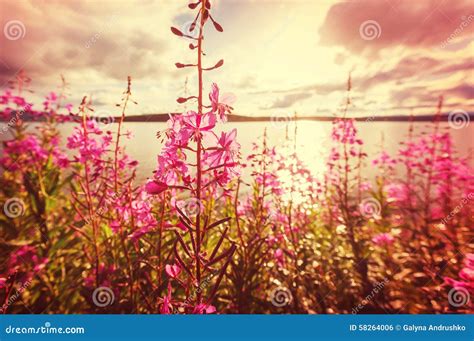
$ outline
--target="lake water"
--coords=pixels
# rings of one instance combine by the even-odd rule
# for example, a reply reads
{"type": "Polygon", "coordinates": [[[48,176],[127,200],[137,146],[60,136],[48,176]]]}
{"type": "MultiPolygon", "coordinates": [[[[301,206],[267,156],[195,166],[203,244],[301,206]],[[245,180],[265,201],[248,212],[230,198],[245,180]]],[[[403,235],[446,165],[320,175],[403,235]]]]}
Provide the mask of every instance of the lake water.
{"type": "MultiPolygon", "coordinates": [[[[251,152],[251,144],[261,137],[266,127],[269,145],[282,145],[285,140],[286,131],[293,135],[295,124],[297,124],[297,151],[301,158],[317,176],[324,172],[324,165],[331,145],[330,134],[332,126],[331,122],[303,121],[296,122],[257,122],[227,123],[220,126],[226,130],[237,128],[238,132],[238,141],[241,145],[241,150],[244,157],[251,152]]],[[[131,156],[140,162],[138,177],[142,180],[151,176],[156,164],[156,157],[161,149],[161,144],[156,137],[156,132],[165,128],[165,123],[147,122],[128,122],[124,124],[125,130],[130,130],[134,137],[130,140],[124,139],[127,151],[131,156]]],[[[392,155],[396,153],[400,142],[406,140],[409,124],[408,122],[356,122],[360,137],[364,140],[364,149],[371,159],[380,152],[382,139],[385,150],[392,155]]],[[[450,129],[456,148],[461,156],[471,155],[474,148],[474,123],[460,129],[449,128],[448,122],[442,122],[440,127],[450,129]]],[[[64,136],[68,136],[72,131],[74,124],[66,123],[60,128],[64,136]]],[[[431,131],[432,128],[425,123],[415,123],[415,131],[431,131]]],[[[364,173],[368,178],[373,174],[373,170],[368,161],[364,173]]],[[[0,139],[4,140],[12,136],[7,133],[1,133],[0,139]]],[[[112,130],[116,129],[113,123],[106,128],[112,130]]],[[[0,123],[0,132],[3,132],[4,123],[0,123]]]]}

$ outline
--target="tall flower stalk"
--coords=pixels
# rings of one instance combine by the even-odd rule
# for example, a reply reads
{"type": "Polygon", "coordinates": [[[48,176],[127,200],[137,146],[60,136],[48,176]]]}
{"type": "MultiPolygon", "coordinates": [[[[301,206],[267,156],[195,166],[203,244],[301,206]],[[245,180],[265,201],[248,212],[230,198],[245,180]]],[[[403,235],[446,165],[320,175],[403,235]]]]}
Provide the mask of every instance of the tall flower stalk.
{"type": "Polygon", "coordinates": [[[170,118],[167,130],[157,135],[165,137],[165,144],[158,158],[158,166],[153,180],[147,183],[148,193],[159,194],[165,191],[170,191],[175,199],[174,209],[177,215],[177,224],[185,228],[184,234],[175,230],[176,237],[174,247],[175,264],[168,264],[165,268],[169,277],[167,294],[163,299],[162,312],[180,311],[196,313],[213,312],[214,308],[211,304],[217,293],[218,288],[235,249],[233,244],[219,254],[228,230],[225,226],[230,216],[211,223],[212,213],[210,204],[217,189],[221,188],[227,193],[229,184],[238,173],[238,161],[239,145],[235,140],[237,130],[217,134],[213,131],[218,123],[225,123],[231,108],[227,105],[219,102],[219,88],[214,83],[209,95],[210,105],[204,104],[203,73],[223,66],[223,59],[211,67],[204,67],[203,62],[204,51],[203,46],[205,24],[211,21],[218,32],[224,30],[212,17],[210,0],[202,0],[188,5],[191,10],[197,9],[197,14],[190,28],[190,34],[182,32],[175,27],[171,28],[172,33],[180,37],[190,39],[189,49],[197,51],[197,64],[175,63],[177,68],[191,67],[197,69],[198,91],[197,96],[181,97],[177,99],[178,103],[184,103],[191,100],[197,100],[197,111],[190,111],[170,118]],[[176,283],[184,290],[187,297],[184,302],[172,301],[172,282],[176,283]],[[202,285],[203,279],[213,277],[214,284],[208,295],[204,299],[202,285]],[[211,234],[209,230],[221,227],[220,236],[218,231],[211,234]],[[187,279],[183,280],[179,278],[181,271],[187,275],[187,279]],[[191,35],[195,29],[198,34],[196,38],[191,35]],[[209,248],[210,243],[214,244],[213,248],[209,248]]]}

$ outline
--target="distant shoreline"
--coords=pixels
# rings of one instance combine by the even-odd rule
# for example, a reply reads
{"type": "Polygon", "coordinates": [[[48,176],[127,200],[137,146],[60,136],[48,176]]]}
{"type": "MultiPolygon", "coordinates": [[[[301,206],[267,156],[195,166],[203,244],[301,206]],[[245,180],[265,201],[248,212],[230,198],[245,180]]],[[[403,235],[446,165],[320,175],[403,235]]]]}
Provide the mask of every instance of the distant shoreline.
{"type": "MultiPolygon", "coordinates": [[[[289,116],[274,117],[268,116],[249,116],[232,114],[228,116],[228,122],[260,122],[283,121],[290,121],[294,120],[301,121],[322,121],[320,122],[332,121],[338,117],[334,116],[299,116],[295,117],[289,116]]],[[[434,120],[435,116],[431,115],[405,116],[407,115],[392,115],[388,116],[377,116],[355,117],[348,117],[348,119],[352,118],[358,121],[365,121],[369,122],[373,121],[390,122],[408,122],[412,121],[417,122],[430,122],[434,120]]],[[[169,114],[151,114],[147,115],[130,116],[125,118],[125,121],[134,122],[166,122],[169,118],[169,114]]],[[[440,115],[440,121],[448,122],[448,113],[440,115]]],[[[474,120],[474,113],[468,113],[469,117],[469,120],[474,120]]],[[[175,115],[179,113],[170,113],[170,115],[175,115]]]]}
{"type": "MultiPolygon", "coordinates": [[[[275,117],[267,116],[249,116],[232,114],[228,116],[228,122],[254,122],[291,121],[295,120],[300,121],[309,121],[330,122],[337,118],[336,116],[300,116],[294,117],[290,115],[288,116],[275,117]]],[[[352,118],[357,121],[376,122],[432,122],[436,116],[432,115],[419,115],[415,116],[399,115],[391,115],[387,116],[377,116],[355,117],[347,117],[348,120],[352,118]]],[[[170,115],[176,115],[180,113],[170,113],[168,114],[145,114],[125,117],[125,122],[166,122],[169,118],[170,115]]],[[[474,121],[474,113],[466,113],[467,116],[460,111],[460,115],[455,117],[470,121],[474,121]]],[[[21,118],[24,121],[41,121],[34,118],[26,112],[21,118]]],[[[449,121],[449,113],[444,113],[439,118],[440,121],[445,122],[449,121]]],[[[116,121],[120,119],[119,117],[109,117],[107,118],[116,121]]],[[[0,122],[8,122],[9,120],[4,118],[0,118],[0,122]]]]}

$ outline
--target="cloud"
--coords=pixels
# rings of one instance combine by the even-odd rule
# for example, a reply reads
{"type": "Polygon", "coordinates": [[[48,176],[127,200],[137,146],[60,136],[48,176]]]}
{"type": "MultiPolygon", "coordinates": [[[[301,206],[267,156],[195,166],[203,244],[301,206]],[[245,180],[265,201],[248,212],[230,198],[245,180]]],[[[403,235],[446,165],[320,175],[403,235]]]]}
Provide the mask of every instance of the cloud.
{"type": "Polygon", "coordinates": [[[4,34],[0,35],[0,82],[4,82],[13,77],[16,72],[23,68],[36,80],[42,81],[62,73],[74,75],[87,75],[93,78],[123,80],[130,74],[136,79],[174,76],[173,63],[165,59],[166,55],[172,47],[163,37],[170,35],[168,22],[172,22],[172,13],[177,14],[178,10],[170,11],[177,6],[171,2],[160,4],[148,1],[142,2],[103,2],[99,4],[92,2],[67,2],[53,1],[39,4],[34,1],[3,2],[0,24],[2,29],[13,20],[21,22],[26,32],[24,38],[13,40],[4,34]],[[153,18],[141,16],[146,11],[153,12],[153,18]]]}
{"type": "Polygon", "coordinates": [[[288,88],[289,89],[279,89],[256,91],[250,93],[256,95],[265,94],[289,94],[297,92],[309,92],[320,95],[327,95],[333,92],[341,91],[345,91],[345,81],[341,81],[341,83],[333,83],[335,84],[329,83],[324,84],[322,83],[317,83],[288,88]]]}
{"type": "Polygon", "coordinates": [[[409,104],[420,108],[424,106],[434,108],[440,96],[443,96],[444,100],[444,106],[446,107],[461,106],[472,110],[474,102],[471,101],[474,99],[474,86],[467,84],[462,84],[457,86],[442,88],[444,89],[434,89],[427,86],[410,86],[405,88],[393,90],[391,94],[391,101],[396,106],[405,106],[409,104]]]}
{"type": "Polygon", "coordinates": [[[448,88],[446,92],[448,96],[457,97],[455,98],[470,100],[470,99],[474,99],[474,86],[469,84],[462,84],[455,87],[449,89],[448,88]]]}
{"type": "Polygon", "coordinates": [[[385,71],[376,71],[372,76],[359,76],[352,80],[355,88],[364,91],[376,86],[379,86],[384,83],[395,81],[400,81],[419,76],[422,73],[430,72],[436,67],[442,64],[442,61],[429,57],[413,55],[410,55],[399,60],[395,66],[385,71]]]}
{"type": "Polygon", "coordinates": [[[295,93],[286,95],[281,98],[277,99],[269,108],[270,109],[285,108],[289,108],[290,107],[297,102],[308,98],[312,96],[311,93],[305,92],[301,92],[299,93],[295,93]]]}
{"type": "Polygon", "coordinates": [[[406,0],[396,1],[364,0],[362,1],[350,1],[333,5],[328,12],[324,22],[319,31],[322,44],[342,46],[351,52],[363,52],[376,53],[385,48],[398,46],[425,47],[439,46],[456,32],[458,38],[471,34],[474,27],[474,19],[472,11],[472,2],[468,0],[453,1],[437,0],[424,0],[415,2],[406,0]],[[365,40],[360,31],[368,21],[372,22],[373,32],[365,31],[365,40]]]}

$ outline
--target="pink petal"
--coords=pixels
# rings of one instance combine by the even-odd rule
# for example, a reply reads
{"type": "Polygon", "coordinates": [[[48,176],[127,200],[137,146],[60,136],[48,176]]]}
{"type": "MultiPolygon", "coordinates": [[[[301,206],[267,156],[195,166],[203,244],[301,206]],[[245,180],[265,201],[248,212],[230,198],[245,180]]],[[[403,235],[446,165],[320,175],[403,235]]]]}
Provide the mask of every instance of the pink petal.
{"type": "Polygon", "coordinates": [[[159,194],[166,190],[168,187],[165,183],[153,180],[146,183],[145,188],[146,192],[153,195],[159,194]]]}

